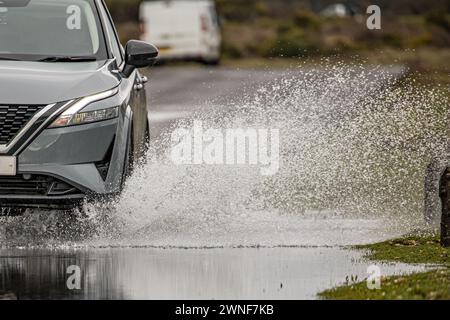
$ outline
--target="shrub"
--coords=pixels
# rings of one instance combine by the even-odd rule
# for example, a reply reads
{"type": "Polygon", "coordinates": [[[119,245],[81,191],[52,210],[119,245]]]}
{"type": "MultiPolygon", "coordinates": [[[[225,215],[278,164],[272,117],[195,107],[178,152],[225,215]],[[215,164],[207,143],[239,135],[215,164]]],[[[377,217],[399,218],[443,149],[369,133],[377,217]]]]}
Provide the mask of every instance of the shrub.
{"type": "Polygon", "coordinates": [[[227,41],[224,41],[222,45],[222,51],[223,57],[228,58],[241,58],[243,55],[244,57],[244,50],[234,44],[227,41]]]}
{"type": "Polygon", "coordinates": [[[426,22],[429,24],[438,26],[444,29],[448,32],[450,32],[450,14],[449,16],[446,12],[438,11],[434,11],[426,16],[426,22]]]}
{"type": "Polygon", "coordinates": [[[312,34],[307,35],[304,31],[299,28],[293,28],[279,33],[272,44],[271,48],[266,55],[274,56],[287,57],[299,57],[309,55],[316,54],[319,48],[320,48],[320,44],[317,37],[312,34]]]}
{"type": "Polygon", "coordinates": [[[115,22],[118,23],[132,21],[138,22],[139,18],[139,9],[140,5],[143,0],[106,0],[107,5],[110,12],[113,17],[115,22]]]}
{"type": "Polygon", "coordinates": [[[319,29],[321,24],[319,19],[315,14],[310,11],[306,10],[297,10],[294,16],[294,22],[296,26],[307,29],[319,29]]]}

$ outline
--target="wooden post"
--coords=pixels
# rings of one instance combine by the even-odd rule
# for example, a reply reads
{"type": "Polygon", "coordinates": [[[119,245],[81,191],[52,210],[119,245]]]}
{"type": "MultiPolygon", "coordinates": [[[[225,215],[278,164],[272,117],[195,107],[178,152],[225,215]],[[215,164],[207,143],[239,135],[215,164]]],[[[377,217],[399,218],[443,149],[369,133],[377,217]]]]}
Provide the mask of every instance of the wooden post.
{"type": "Polygon", "coordinates": [[[449,212],[447,209],[447,213],[442,215],[441,230],[441,245],[444,247],[450,247],[450,217],[449,212]]]}
{"type": "Polygon", "coordinates": [[[442,202],[442,208],[441,229],[441,245],[445,247],[450,247],[450,169],[447,168],[441,178],[440,189],[440,194],[442,202]]]}

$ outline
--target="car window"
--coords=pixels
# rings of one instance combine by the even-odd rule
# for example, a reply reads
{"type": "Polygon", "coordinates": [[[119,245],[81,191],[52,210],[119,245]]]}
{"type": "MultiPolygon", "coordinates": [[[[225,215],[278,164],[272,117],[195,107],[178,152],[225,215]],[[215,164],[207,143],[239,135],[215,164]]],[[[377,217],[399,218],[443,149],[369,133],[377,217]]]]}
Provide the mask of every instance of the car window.
{"type": "Polygon", "coordinates": [[[0,5],[0,54],[17,55],[22,57],[63,56],[95,56],[99,61],[107,58],[105,43],[101,30],[99,17],[93,0],[60,0],[56,1],[40,0],[1,0],[0,5]]]}
{"type": "MultiPolygon", "coordinates": [[[[117,38],[117,34],[115,29],[112,23],[112,20],[106,8],[107,7],[103,7],[102,12],[107,30],[109,40],[112,53],[117,60],[117,64],[120,66],[122,64],[123,60],[121,46],[119,41],[117,38]]],[[[103,2],[101,6],[104,6],[103,2]]]]}

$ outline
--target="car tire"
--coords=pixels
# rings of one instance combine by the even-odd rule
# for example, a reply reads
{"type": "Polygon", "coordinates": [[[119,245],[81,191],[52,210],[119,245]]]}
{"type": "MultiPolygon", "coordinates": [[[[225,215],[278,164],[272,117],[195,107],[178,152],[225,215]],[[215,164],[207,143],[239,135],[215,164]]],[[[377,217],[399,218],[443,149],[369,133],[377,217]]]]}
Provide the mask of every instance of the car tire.
{"type": "Polygon", "coordinates": [[[442,206],[441,225],[440,227],[441,231],[441,244],[445,247],[450,247],[450,168],[447,168],[444,172],[440,180],[439,190],[439,194],[441,199],[442,206]]]}
{"type": "Polygon", "coordinates": [[[121,191],[123,190],[126,180],[128,179],[132,172],[134,159],[133,136],[133,128],[131,127],[128,137],[126,152],[126,157],[124,163],[124,167],[122,175],[122,178],[121,191]]]}
{"type": "Polygon", "coordinates": [[[206,59],[202,60],[202,63],[206,66],[216,66],[220,65],[220,57],[216,58],[210,59],[206,59]]]}
{"type": "Polygon", "coordinates": [[[0,207],[0,217],[10,217],[21,216],[25,213],[26,209],[24,208],[5,207],[0,207]]]}
{"type": "Polygon", "coordinates": [[[147,123],[143,141],[141,142],[143,146],[140,155],[139,153],[139,158],[138,160],[139,164],[143,164],[146,163],[147,157],[148,152],[150,148],[150,131],[148,121],[147,123]]]}

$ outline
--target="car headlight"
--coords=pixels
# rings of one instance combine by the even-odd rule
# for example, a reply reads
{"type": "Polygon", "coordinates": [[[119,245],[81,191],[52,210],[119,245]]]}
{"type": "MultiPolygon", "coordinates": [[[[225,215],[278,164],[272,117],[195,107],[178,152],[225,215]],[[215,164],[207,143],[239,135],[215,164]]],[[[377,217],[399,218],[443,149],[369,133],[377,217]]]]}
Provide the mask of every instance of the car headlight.
{"type": "Polygon", "coordinates": [[[93,103],[99,101],[112,97],[118,93],[118,88],[96,94],[82,98],[77,101],[60,115],[48,128],[53,128],[69,126],[78,125],[101,121],[112,119],[118,117],[119,113],[119,106],[104,109],[89,111],[83,111],[84,108],[93,103]]]}

